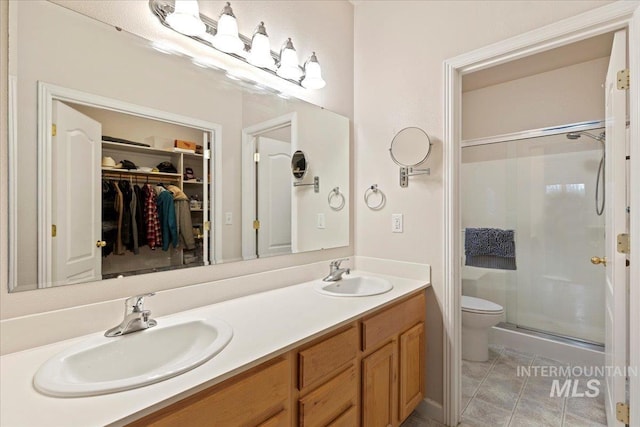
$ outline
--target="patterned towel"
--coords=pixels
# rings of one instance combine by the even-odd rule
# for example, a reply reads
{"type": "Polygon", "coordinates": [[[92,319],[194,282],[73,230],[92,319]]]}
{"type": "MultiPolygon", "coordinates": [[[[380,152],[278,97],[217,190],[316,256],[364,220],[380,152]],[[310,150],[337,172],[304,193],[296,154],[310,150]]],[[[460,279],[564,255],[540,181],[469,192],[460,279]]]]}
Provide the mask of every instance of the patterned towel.
{"type": "Polygon", "coordinates": [[[511,270],[516,270],[514,230],[504,230],[493,228],[465,228],[465,254],[466,256],[465,265],[488,268],[511,270]]]}

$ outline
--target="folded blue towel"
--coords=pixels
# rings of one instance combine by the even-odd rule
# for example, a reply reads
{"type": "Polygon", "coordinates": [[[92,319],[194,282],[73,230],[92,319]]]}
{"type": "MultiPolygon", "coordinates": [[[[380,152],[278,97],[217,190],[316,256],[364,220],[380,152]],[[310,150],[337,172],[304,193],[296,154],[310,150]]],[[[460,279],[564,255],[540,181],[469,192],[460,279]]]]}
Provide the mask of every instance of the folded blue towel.
{"type": "Polygon", "coordinates": [[[465,228],[465,254],[466,256],[465,265],[488,268],[512,270],[516,270],[514,230],[504,230],[493,228],[465,228]]]}

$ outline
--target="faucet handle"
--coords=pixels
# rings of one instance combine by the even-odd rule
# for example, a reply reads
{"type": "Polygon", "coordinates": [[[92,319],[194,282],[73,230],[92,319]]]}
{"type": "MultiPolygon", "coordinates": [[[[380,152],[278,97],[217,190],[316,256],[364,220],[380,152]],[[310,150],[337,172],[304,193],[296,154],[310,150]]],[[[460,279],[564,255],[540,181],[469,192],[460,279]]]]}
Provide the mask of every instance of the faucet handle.
{"type": "Polygon", "coordinates": [[[338,269],[343,261],[347,261],[350,259],[348,258],[341,258],[343,259],[332,260],[330,265],[338,269]]]}
{"type": "Polygon", "coordinates": [[[149,293],[138,295],[130,297],[125,300],[125,315],[132,312],[142,312],[144,309],[144,298],[153,296],[156,294],[153,292],[149,293]]]}

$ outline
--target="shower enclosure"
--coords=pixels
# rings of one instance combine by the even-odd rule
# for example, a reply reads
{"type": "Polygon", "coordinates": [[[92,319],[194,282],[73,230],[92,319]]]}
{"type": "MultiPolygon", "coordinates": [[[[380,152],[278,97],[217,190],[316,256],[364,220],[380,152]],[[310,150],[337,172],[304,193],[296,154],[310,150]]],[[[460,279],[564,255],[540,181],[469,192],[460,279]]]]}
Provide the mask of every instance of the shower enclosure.
{"type": "MultiPolygon", "coordinates": [[[[605,269],[590,263],[591,256],[604,253],[604,216],[597,215],[595,202],[597,185],[603,186],[598,170],[603,154],[604,135],[598,139],[604,130],[601,121],[556,128],[539,130],[464,142],[462,150],[461,187],[462,227],[460,240],[464,243],[464,227],[491,227],[515,230],[517,270],[512,271],[462,266],[462,293],[494,301],[505,308],[506,324],[524,329],[595,344],[603,344],[604,338],[605,269]],[[585,132],[591,137],[576,138],[576,132],[585,132]]],[[[602,186],[599,191],[599,206],[604,196],[602,186]]]]}

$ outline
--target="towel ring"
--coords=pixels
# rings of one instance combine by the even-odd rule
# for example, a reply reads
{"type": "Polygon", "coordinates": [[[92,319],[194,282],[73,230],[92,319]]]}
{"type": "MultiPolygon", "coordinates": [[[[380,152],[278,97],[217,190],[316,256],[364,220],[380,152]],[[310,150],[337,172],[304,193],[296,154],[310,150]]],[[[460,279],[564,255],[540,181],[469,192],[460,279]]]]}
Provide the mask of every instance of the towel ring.
{"type": "Polygon", "coordinates": [[[340,191],[339,187],[334,187],[330,192],[328,196],[328,203],[330,208],[335,211],[338,211],[342,210],[346,203],[346,201],[344,196],[340,191]],[[340,198],[338,205],[333,205],[332,202],[335,196],[340,198]]]}
{"type": "Polygon", "coordinates": [[[386,197],[384,193],[379,189],[377,184],[374,184],[365,190],[364,197],[365,204],[372,210],[379,210],[385,205],[386,201],[386,197]],[[369,200],[371,196],[380,193],[380,202],[376,205],[371,204],[369,200]]]}

